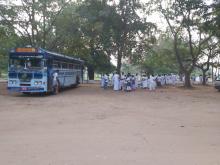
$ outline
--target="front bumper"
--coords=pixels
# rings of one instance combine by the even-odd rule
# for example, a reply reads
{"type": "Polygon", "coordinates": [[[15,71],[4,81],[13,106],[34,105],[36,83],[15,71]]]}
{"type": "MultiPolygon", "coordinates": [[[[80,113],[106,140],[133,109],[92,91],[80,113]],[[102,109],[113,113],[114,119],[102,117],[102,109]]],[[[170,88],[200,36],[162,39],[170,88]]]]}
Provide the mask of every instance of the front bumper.
{"type": "Polygon", "coordinates": [[[44,88],[42,87],[7,87],[7,89],[11,92],[20,92],[35,93],[46,92],[44,88]]]}

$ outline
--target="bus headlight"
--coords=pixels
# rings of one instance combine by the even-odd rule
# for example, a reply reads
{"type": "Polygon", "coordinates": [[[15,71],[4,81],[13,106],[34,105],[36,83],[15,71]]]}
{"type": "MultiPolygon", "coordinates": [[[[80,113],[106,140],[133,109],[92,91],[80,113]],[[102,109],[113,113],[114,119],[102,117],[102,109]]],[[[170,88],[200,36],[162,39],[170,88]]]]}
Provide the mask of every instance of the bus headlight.
{"type": "Polygon", "coordinates": [[[42,85],[42,81],[36,81],[35,80],[34,85],[42,85]]]}
{"type": "Polygon", "coordinates": [[[9,84],[16,84],[18,82],[15,80],[11,80],[10,79],[9,84]]]}

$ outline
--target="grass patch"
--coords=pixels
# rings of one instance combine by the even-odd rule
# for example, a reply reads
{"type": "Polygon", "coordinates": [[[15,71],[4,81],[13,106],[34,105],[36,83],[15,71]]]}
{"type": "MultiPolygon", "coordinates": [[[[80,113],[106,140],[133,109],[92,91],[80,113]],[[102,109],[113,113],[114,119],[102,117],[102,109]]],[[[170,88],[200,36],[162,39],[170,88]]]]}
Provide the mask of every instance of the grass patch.
{"type": "Polygon", "coordinates": [[[3,79],[7,79],[7,73],[3,72],[2,74],[1,72],[0,78],[3,79]]]}

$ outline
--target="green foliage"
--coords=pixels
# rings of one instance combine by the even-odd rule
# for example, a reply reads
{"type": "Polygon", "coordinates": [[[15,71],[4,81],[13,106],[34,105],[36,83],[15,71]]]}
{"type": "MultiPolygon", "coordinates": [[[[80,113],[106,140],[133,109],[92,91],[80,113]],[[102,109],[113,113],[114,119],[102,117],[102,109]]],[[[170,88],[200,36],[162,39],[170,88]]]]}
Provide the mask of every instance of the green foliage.
{"type": "Polygon", "coordinates": [[[159,5],[158,9],[165,17],[169,26],[168,34],[172,34],[172,38],[167,36],[156,39],[155,34],[157,27],[152,23],[143,18],[140,13],[145,13],[145,19],[152,11],[150,1],[144,4],[140,1],[128,0],[113,1],[109,0],[89,0],[79,1],[57,0],[35,0],[29,1],[25,0],[21,0],[21,4],[12,2],[10,6],[4,5],[0,5],[0,69],[7,69],[7,51],[12,47],[29,45],[42,47],[57,52],[82,58],[91,69],[99,73],[114,71],[115,67],[111,63],[110,57],[114,55],[117,60],[117,71],[121,71],[122,59],[129,59],[132,65],[140,65],[149,72],[162,73],[166,73],[183,71],[191,73],[199,59],[202,58],[201,53],[203,47],[209,38],[210,34],[219,36],[220,14],[220,7],[217,0],[210,6],[206,5],[203,0],[167,0],[168,8],[164,7],[162,2],[157,0],[159,5]]]}
{"type": "Polygon", "coordinates": [[[33,1],[22,0],[17,3],[12,0],[9,5],[0,5],[0,23],[6,27],[13,29],[16,33],[21,38],[24,45],[30,45],[40,47],[47,48],[53,45],[54,33],[54,29],[53,27],[58,15],[62,12],[63,8],[69,4],[64,0],[31,0],[33,1]]]}
{"type": "Polygon", "coordinates": [[[110,42],[110,37],[107,33],[110,28],[106,28],[105,21],[107,19],[108,15],[106,11],[108,7],[100,1],[94,1],[88,0],[81,3],[73,3],[65,8],[58,18],[55,24],[56,28],[56,35],[59,39],[56,43],[60,46],[53,49],[56,51],[71,55],[71,54],[85,60],[87,66],[92,67],[96,72],[100,73],[107,72],[111,72],[114,68],[110,61],[110,57],[111,53],[109,50],[109,46],[105,45],[110,45],[109,40],[110,42]]]}
{"type": "Polygon", "coordinates": [[[121,63],[121,59],[124,58],[129,58],[132,60],[136,60],[136,61],[142,57],[144,53],[143,52],[144,48],[148,46],[151,40],[154,36],[154,32],[156,28],[156,27],[153,23],[149,22],[148,23],[145,19],[141,18],[138,12],[143,12],[144,8],[144,6],[139,2],[141,1],[126,0],[122,0],[116,5],[115,6],[115,12],[113,16],[112,17],[111,25],[112,29],[112,39],[114,47],[115,52],[114,54],[116,58],[118,63],[117,66],[117,71],[120,72],[121,63]]]}
{"type": "Polygon", "coordinates": [[[1,72],[5,72],[7,71],[8,57],[8,53],[11,48],[16,46],[19,42],[18,36],[17,36],[13,30],[3,26],[0,26],[0,74],[1,72]]]}
{"type": "Polygon", "coordinates": [[[209,6],[202,0],[178,0],[172,1],[174,0],[168,0],[168,6],[165,7],[163,3],[158,1],[158,9],[163,15],[168,25],[173,38],[173,43],[175,55],[180,68],[180,72],[185,73],[185,87],[191,88],[190,76],[196,65],[196,64],[201,57],[200,55],[202,51],[203,45],[208,42],[212,35],[209,31],[205,30],[205,24],[209,18],[208,16],[209,10],[209,6]]]}
{"type": "Polygon", "coordinates": [[[219,38],[220,38],[220,1],[216,0],[214,0],[212,4],[209,7],[209,12],[205,15],[206,17],[206,21],[203,27],[205,31],[213,34],[219,38]]]}
{"type": "Polygon", "coordinates": [[[151,74],[159,74],[174,73],[178,73],[179,71],[179,67],[174,54],[173,49],[173,43],[172,39],[168,37],[163,37],[161,34],[160,40],[159,38],[158,44],[153,47],[148,53],[145,57],[145,59],[142,64],[142,69],[148,73],[151,74]]]}
{"type": "Polygon", "coordinates": [[[95,69],[96,72],[99,73],[113,73],[111,72],[115,71],[116,67],[111,63],[109,57],[105,56],[107,55],[102,54],[102,51],[99,52],[98,50],[96,53],[95,51],[92,60],[93,58],[93,65],[95,69]]]}
{"type": "Polygon", "coordinates": [[[132,64],[128,64],[124,63],[122,65],[122,72],[126,73],[124,74],[130,73],[134,75],[137,73],[141,73],[142,71],[142,70],[141,66],[132,64]]]}

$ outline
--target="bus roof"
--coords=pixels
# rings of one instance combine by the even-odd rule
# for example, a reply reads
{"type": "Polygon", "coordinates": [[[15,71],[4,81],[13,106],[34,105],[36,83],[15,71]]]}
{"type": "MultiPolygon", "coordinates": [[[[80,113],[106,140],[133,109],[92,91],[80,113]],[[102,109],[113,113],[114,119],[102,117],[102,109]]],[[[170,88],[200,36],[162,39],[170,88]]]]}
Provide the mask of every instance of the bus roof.
{"type": "Polygon", "coordinates": [[[20,54],[20,55],[25,53],[27,55],[33,55],[33,53],[37,53],[42,54],[47,58],[52,58],[60,60],[69,60],[79,63],[83,64],[85,62],[79,58],[75,58],[75,57],[68,56],[61,54],[49,51],[41,48],[25,47],[23,48],[15,48],[10,51],[10,54],[16,55],[14,54],[20,54]]]}

